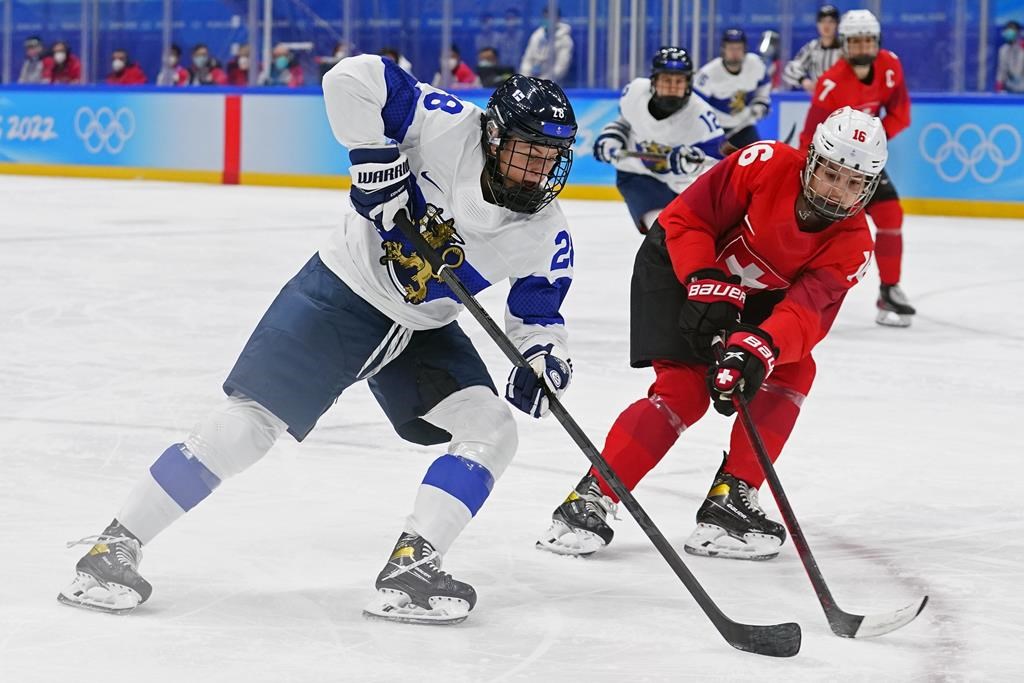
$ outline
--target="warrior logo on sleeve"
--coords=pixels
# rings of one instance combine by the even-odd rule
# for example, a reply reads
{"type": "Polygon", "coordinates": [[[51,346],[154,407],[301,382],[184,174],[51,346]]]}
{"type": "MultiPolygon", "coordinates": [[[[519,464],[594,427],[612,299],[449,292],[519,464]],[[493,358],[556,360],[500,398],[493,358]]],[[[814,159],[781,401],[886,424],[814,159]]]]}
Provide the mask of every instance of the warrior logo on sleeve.
{"type": "MultiPolygon", "coordinates": [[[[381,245],[384,255],[379,258],[379,263],[387,267],[392,282],[407,302],[414,305],[442,297],[456,298],[439,275],[435,274],[429,262],[415,251],[397,227],[383,234],[384,240],[381,245]]],[[[454,218],[444,218],[443,209],[427,203],[425,215],[418,221],[418,227],[428,245],[440,254],[442,260],[456,271],[463,282],[474,294],[490,284],[467,263],[464,248],[465,242],[456,230],[454,218]]]]}

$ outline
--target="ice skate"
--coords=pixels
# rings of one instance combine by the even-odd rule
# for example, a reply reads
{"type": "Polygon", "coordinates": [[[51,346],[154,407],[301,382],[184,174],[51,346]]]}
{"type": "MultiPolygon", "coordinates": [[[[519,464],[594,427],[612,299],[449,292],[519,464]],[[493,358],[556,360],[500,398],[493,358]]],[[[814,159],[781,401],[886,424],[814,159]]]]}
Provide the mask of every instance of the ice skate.
{"type": "Polygon", "coordinates": [[[608,496],[603,495],[594,476],[587,474],[560,506],[553,511],[551,527],[536,543],[536,547],[561,555],[586,556],[593,554],[610,543],[614,535],[614,531],[606,522],[606,517],[610,512],[614,518],[617,506],[608,496]]]}
{"type": "Polygon", "coordinates": [[[415,534],[403,533],[386,565],[377,577],[375,598],[363,611],[363,616],[406,623],[448,625],[463,622],[475,605],[476,595],[474,588],[468,584],[454,579],[440,568],[441,557],[428,541],[415,534]]]}
{"type": "Polygon", "coordinates": [[[137,573],[137,569],[141,559],[141,542],[115,520],[98,536],[88,537],[69,543],[68,547],[92,543],[92,549],[76,563],[76,576],[72,583],[61,591],[57,597],[58,601],[71,606],[111,613],[124,614],[133,610],[148,599],[152,591],[151,585],[137,573]]]}
{"type": "Polygon", "coordinates": [[[898,284],[893,285],[881,285],[877,302],[878,312],[876,318],[876,322],[881,325],[897,327],[910,327],[916,311],[909,303],[908,299],[898,284]]]}
{"type": "Polygon", "coordinates": [[[684,548],[690,554],[712,557],[752,560],[767,560],[776,557],[787,533],[782,525],[768,519],[758,503],[758,491],[742,481],[720,470],[706,499],[697,512],[697,526],[686,542],[684,548]]]}

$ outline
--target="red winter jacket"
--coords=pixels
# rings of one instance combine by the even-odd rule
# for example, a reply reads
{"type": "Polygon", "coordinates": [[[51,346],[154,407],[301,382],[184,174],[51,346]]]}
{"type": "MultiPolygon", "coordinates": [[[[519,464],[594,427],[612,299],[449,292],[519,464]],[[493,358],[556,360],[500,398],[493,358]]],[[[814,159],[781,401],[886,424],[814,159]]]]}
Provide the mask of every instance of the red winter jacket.
{"type": "Polygon", "coordinates": [[[145,74],[137,64],[133,63],[129,63],[126,67],[119,72],[109,72],[106,78],[106,83],[116,85],[139,85],[147,83],[147,78],[145,74]]]}
{"type": "Polygon", "coordinates": [[[42,77],[44,83],[67,84],[76,84],[81,83],[81,64],[78,58],[72,54],[68,54],[64,63],[57,65],[52,56],[48,56],[43,59],[43,73],[42,77]]]}

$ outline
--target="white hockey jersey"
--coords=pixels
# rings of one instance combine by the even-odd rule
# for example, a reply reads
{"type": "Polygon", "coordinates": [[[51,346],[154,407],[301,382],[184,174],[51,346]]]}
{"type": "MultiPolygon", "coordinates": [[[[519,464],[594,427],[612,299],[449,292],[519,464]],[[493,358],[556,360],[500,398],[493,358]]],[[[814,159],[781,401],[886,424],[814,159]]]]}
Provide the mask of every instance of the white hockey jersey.
{"type": "Polygon", "coordinates": [[[735,75],[726,69],[720,57],[709,62],[698,71],[693,88],[716,110],[720,125],[728,131],[742,124],[747,125],[739,115],[752,104],[756,102],[764,105],[766,112],[770,104],[771,78],[764,63],[758,55],[747,52],[740,72],[735,75]]]}
{"type": "Polygon", "coordinates": [[[621,156],[615,163],[616,170],[625,172],[653,176],[670,187],[674,192],[679,193],[722,157],[719,149],[724,133],[712,108],[697,93],[692,93],[686,105],[666,118],[659,120],[653,117],[648,108],[652,95],[650,78],[637,78],[626,86],[619,102],[620,120],[629,130],[626,147],[628,151],[666,156],[673,148],[684,145],[700,148],[707,156],[704,162],[693,165],[686,174],[672,174],[667,161],[621,156]]]}
{"type": "MultiPolygon", "coordinates": [[[[555,344],[554,355],[568,359],[567,336],[559,309],[572,281],[574,253],[569,228],[556,200],[534,215],[517,213],[485,201],[480,179],[484,164],[479,108],[448,93],[415,80],[390,61],[370,54],[343,59],[324,76],[323,87],[328,119],[336,139],[348,149],[396,143],[407,158],[436,225],[428,239],[473,294],[507,277],[512,281],[506,308],[506,331],[521,350],[536,344],[555,344]]],[[[413,249],[396,226],[378,233],[373,224],[350,209],[340,226],[320,249],[321,260],[358,295],[401,325],[414,330],[440,328],[455,319],[463,308],[453,293],[413,249]]]]}

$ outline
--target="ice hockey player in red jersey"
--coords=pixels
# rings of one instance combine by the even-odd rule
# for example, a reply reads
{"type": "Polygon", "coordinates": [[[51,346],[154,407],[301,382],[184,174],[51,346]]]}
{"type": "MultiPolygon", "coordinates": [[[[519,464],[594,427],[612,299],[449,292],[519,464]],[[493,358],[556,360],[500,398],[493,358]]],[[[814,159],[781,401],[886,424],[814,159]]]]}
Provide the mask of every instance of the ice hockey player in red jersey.
{"type": "MultiPolygon", "coordinates": [[[[881,117],[886,136],[890,139],[910,125],[910,102],[901,65],[895,54],[880,47],[880,23],[869,10],[850,10],[842,16],[838,29],[844,57],[819,77],[800,139],[802,149],[806,149],[818,125],[837,109],[846,106],[881,117]]],[[[899,285],[901,274],[903,213],[896,190],[887,174],[883,172],[878,190],[866,209],[876,226],[876,256],[881,283],[876,321],[880,324],[901,327],[910,326],[915,311],[899,285]]]]}
{"type": "MultiPolygon", "coordinates": [[[[731,155],[696,180],[661,213],[636,255],[631,288],[631,366],[654,367],[656,377],[647,396],[624,409],[609,431],[602,455],[631,491],[712,404],[720,414],[733,415],[733,393],[744,395],[772,459],[776,459],[792,430],[816,374],[812,348],[827,335],[848,290],[863,276],[872,255],[872,239],[862,210],[876,191],[887,156],[887,141],[880,119],[845,106],[819,125],[806,154],[780,142],[756,142],[731,155]],[[715,360],[714,338],[724,331],[724,354],[715,360]]],[[[756,497],[764,478],[741,424],[735,422],[726,458],[697,514],[697,527],[684,545],[691,554],[756,560],[776,557],[785,538],[785,528],[765,516],[756,497]]],[[[607,545],[614,534],[606,519],[618,503],[612,491],[592,469],[554,512],[551,527],[536,545],[559,554],[588,555],[607,545]]]]}

